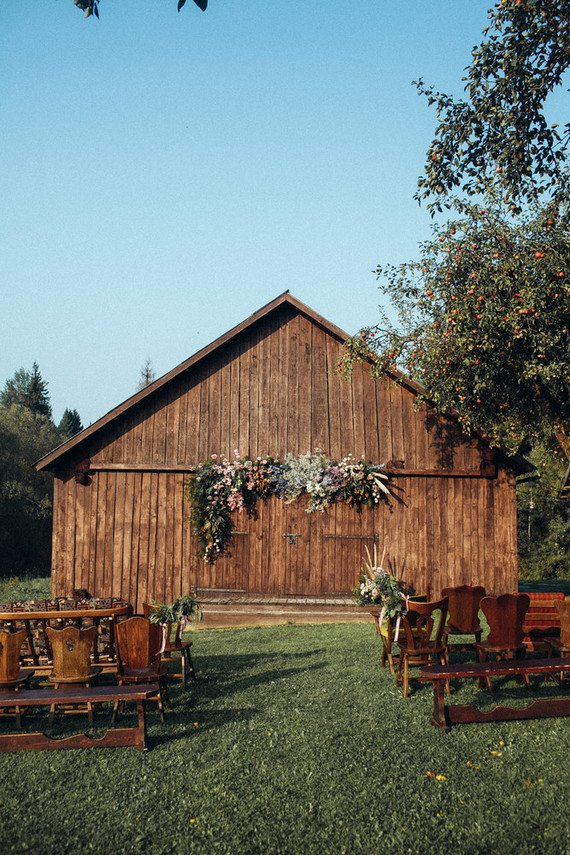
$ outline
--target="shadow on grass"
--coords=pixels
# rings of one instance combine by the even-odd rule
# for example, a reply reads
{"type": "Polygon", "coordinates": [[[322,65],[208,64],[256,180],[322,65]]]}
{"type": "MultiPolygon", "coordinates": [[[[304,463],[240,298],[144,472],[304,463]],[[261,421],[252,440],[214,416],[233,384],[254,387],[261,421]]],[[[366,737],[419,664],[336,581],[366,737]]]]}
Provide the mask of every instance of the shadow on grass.
{"type": "MultiPolygon", "coordinates": [[[[304,668],[275,668],[256,674],[247,674],[247,676],[236,676],[236,672],[216,669],[192,683],[194,697],[197,701],[201,700],[210,701],[237,694],[266,685],[273,685],[290,679],[299,675],[320,670],[326,667],[327,663],[323,661],[304,668]]],[[[237,674],[245,672],[245,664],[242,670],[237,674]]]]}
{"type": "Polygon", "coordinates": [[[242,671],[246,668],[254,667],[259,664],[272,660],[283,661],[298,661],[311,659],[315,656],[324,654],[328,651],[325,647],[309,651],[297,652],[292,653],[288,652],[259,653],[210,655],[200,655],[198,662],[200,669],[208,673],[223,671],[227,673],[238,670],[242,671]]]}
{"type": "Polygon", "coordinates": [[[215,731],[233,724],[252,721],[262,711],[257,708],[234,708],[212,709],[201,711],[193,716],[189,715],[187,711],[173,709],[166,714],[164,726],[155,721],[151,722],[150,731],[150,741],[152,747],[198,736],[199,734],[215,731]],[[195,717],[199,717],[199,721],[193,722],[195,717]]]}
{"type": "MultiPolygon", "coordinates": [[[[147,725],[152,731],[152,745],[162,744],[189,737],[194,731],[196,718],[200,720],[195,730],[205,731],[216,730],[231,723],[251,720],[261,712],[255,707],[223,707],[211,709],[211,704],[255,688],[273,685],[312,671],[319,671],[328,665],[325,660],[302,667],[275,667],[276,662],[298,662],[312,659],[327,652],[323,649],[297,653],[257,653],[199,657],[197,681],[189,681],[185,690],[174,676],[179,665],[175,663],[171,666],[173,673],[168,682],[168,689],[173,709],[165,711],[165,721],[163,725],[159,721],[157,704],[151,700],[147,701],[147,725]],[[265,664],[274,664],[271,668],[263,670],[265,664]]],[[[49,728],[49,708],[38,708],[23,715],[21,732],[42,732],[56,740],[84,732],[93,738],[101,737],[111,725],[112,706],[106,704],[94,710],[94,724],[90,725],[85,711],[57,713],[53,726],[49,728]]],[[[136,726],[136,710],[134,704],[127,704],[127,708],[117,716],[115,727],[136,726]]],[[[16,733],[15,716],[0,716],[0,733],[16,733]]],[[[111,682],[109,675],[104,675],[102,682],[111,682]]]]}

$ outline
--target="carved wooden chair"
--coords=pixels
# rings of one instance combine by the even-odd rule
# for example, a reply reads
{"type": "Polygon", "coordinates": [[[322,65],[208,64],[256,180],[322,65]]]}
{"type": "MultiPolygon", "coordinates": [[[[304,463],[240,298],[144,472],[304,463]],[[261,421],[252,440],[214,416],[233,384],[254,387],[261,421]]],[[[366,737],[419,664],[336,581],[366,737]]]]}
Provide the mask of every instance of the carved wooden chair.
{"type": "MultiPolygon", "coordinates": [[[[17,691],[28,686],[29,680],[34,673],[34,669],[22,669],[20,665],[20,654],[22,646],[26,642],[27,633],[23,629],[13,633],[0,629],[0,692],[17,691]]],[[[21,727],[21,715],[20,706],[15,706],[14,713],[10,710],[8,714],[15,714],[17,727],[21,727]]]]}
{"type": "MultiPolygon", "coordinates": [[[[53,671],[47,676],[57,689],[67,685],[83,685],[88,686],[95,682],[102,669],[102,666],[93,666],[91,662],[91,654],[98,629],[94,626],[84,629],[80,629],[74,626],[67,626],[62,629],[57,629],[47,626],[46,631],[53,657],[53,671]]],[[[93,712],[91,703],[87,703],[87,710],[90,723],[93,723],[93,712]]],[[[55,703],[50,709],[50,726],[52,726],[56,709],[55,703]]]]}
{"type": "Polygon", "coordinates": [[[443,640],[449,651],[448,639],[449,635],[475,635],[475,643],[481,642],[482,630],[479,619],[480,601],[486,594],[484,587],[480,586],[461,585],[453,587],[444,588],[441,593],[442,598],[448,597],[448,620],[444,629],[443,640]]]}
{"type": "MultiPolygon", "coordinates": [[[[152,623],[144,616],[135,616],[117,623],[116,628],[116,635],[118,659],[118,679],[120,685],[126,684],[159,683],[159,692],[151,699],[156,699],[159,707],[161,722],[164,722],[164,704],[171,709],[166,683],[167,665],[161,662],[162,631],[160,626],[152,623]]],[[[119,706],[116,702],[111,721],[116,719],[119,706]]]]}
{"type": "MultiPolygon", "coordinates": [[[[400,625],[400,631],[397,630],[397,618],[392,618],[382,615],[382,608],[375,607],[368,610],[373,618],[376,627],[376,631],[382,642],[381,665],[384,668],[387,660],[392,675],[396,675],[396,668],[398,661],[398,653],[394,657],[393,649],[397,642],[396,633],[401,631],[403,636],[403,629],[400,625]]],[[[415,602],[427,602],[427,595],[414,595],[408,599],[415,602]]]]}
{"type": "MultiPolygon", "coordinates": [[[[448,601],[446,597],[439,600],[423,603],[409,601],[407,611],[402,618],[402,622],[405,638],[397,642],[400,649],[400,654],[396,679],[396,686],[401,685],[403,671],[404,697],[408,697],[409,679],[409,666],[429,665],[434,659],[442,664],[447,664],[447,652],[443,639],[443,634],[448,608],[448,601]],[[436,624],[435,612],[440,613],[436,624]]],[[[449,694],[449,684],[446,684],[447,693],[449,694]]]]}
{"type": "MultiPolygon", "coordinates": [[[[488,622],[489,632],[485,641],[476,643],[477,658],[481,662],[486,662],[489,654],[495,655],[498,660],[503,659],[524,658],[526,649],[523,641],[524,637],[523,623],[530,601],[528,594],[505,594],[498,596],[486,596],[481,601],[480,606],[488,622]]],[[[480,679],[481,688],[484,680],[489,692],[492,692],[489,676],[480,679]]],[[[524,678],[527,687],[531,686],[527,674],[524,678]]]]}
{"type": "MultiPolygon", "coordinates": [[[[186,682],[187,674],[192,680],[196,679],[195,672],[191,656],[190,649],[192,645],[192,641],[182,641],[180,629],[180,624],[176,624],[176,630],[174,639],[172,639],[172,624],[167,623],[164,630],[160,628],[163,633],[164,648],[162,652],[162,658],[168,662],[174,658],[173,654],[180,654],[182,685],[186,689],[186,682]]],[[[152,604],[147,603],[143,603],[143,615],[148,618],[153,609],[152,604]]]]}

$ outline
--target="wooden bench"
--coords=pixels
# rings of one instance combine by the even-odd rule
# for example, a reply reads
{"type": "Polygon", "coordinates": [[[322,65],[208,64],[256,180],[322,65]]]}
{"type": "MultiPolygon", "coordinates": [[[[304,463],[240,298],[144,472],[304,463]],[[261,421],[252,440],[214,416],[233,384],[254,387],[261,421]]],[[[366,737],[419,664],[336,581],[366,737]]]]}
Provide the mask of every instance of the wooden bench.
{"type": "Polygon", "coordinates": [[[513,677],[536,674],[555,675],[570,670],[570,660],[555,659],[543,659],[529,660],[521,659],[458,664],[428,666],[420,669],[420,680],[433,681],[434,691],[434,713],[431,721],[433,725],[441,729],[449,730],[453,723],[501,721],[570,715],[570,697],[538,699],[526,707],[520,708],[497,706],[488,711],[480,711],[472,705],[444,705],[444,689],[446,681],[456,679],[480,679],[486,677],[508,676],[513,677]]]}
{"type": "Polygon", "coordinates": [[[158,684],[145,684],[147,685],[77,687],[71,686],[58,689],[37,689],[15,692],[0,693],[0,709],[32,707],[56,704],[80,704],[125,701],[136,701],[138,724],[132,727],[110,728],[101,738],[92,738],[85,734],[80,734],[61,739],[53,738],[41,732],[30,733],[20,732],[0,735],[0,753],[32,749],[36,750],[127,746],[136,745],[142,752],[149,749],[146,727],[145,700],[159,692],[158,684]]]}
{"type": "Polygon", "coordinates": [[[548,650],[548,638],[560,637],[560,618],[556,605],[556,601],[564,601],[565,595],[561,592],[526,592],[530,599],[530,603],[524,618],[523,627],[524,637],[523,641],[528,651],[543,650],[548,650]]]}

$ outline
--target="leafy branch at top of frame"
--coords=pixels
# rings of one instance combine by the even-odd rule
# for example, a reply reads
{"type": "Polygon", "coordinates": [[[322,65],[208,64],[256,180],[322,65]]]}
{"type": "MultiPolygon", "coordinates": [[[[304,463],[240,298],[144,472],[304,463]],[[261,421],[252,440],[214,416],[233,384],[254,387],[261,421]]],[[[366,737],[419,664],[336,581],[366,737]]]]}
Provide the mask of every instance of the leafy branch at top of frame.
{"type": "MultiPolygon", "coordinates": [[[[74,0],[74,4],[85,13],[85,17],[88,18],[92,16],[99,18],[99,6],[100,0],[74,0]]],[[[194,3],[203,11],[207,10],[208,0],[194,0],[194,3]]],[[[186,4],[186,0],[178,0],[177,6],[177,10],[179,13],[186,4]]]]}

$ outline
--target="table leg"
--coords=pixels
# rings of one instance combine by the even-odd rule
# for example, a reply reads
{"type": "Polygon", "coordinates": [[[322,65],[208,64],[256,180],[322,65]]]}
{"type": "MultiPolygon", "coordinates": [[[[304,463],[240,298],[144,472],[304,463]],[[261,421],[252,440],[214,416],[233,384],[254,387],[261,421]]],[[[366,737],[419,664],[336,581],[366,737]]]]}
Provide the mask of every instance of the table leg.
{"type": "Polygon", "coordinates": [[[149,747],[147,743],[146,711],[144,698],[139,700],[137,700],[138,728],[138,748],[142,751],[147,751],[149,747]]]}
{"type": "Polygon", "coordinates": [[[391,674],[395,676],[395,671],[393,658],[391,650],[392,648],[392,633],[388,629],[388,637],[381,632],[380,635],[383,647],[381,665],[385,667],[386,658],[389,664],[391,674]]]}
{"type": "Polygon", "coordinates": [[[439,680],[433,680],[434,690],[434,712],[432,720],[433,725],[441,729],[448,730],[450,729],[446,719],[444,699],[444,685],[445,681],[439,680]]]}

